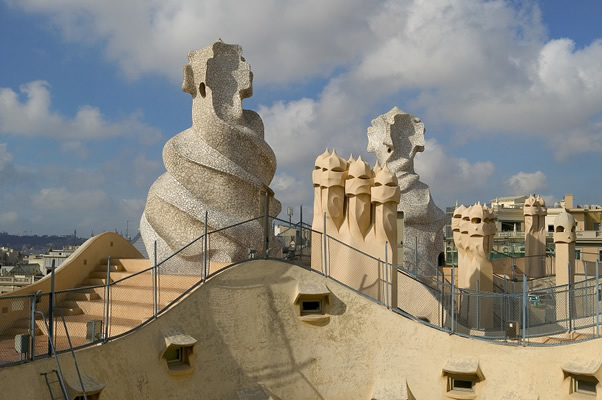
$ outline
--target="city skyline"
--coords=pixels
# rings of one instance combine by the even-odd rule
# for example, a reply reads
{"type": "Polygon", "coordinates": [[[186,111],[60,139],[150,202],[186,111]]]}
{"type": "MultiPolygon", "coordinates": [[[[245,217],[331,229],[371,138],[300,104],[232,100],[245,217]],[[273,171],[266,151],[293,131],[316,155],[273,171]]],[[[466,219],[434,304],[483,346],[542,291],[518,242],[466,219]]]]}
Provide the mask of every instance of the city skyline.
{"type": "Polygon", "coordinates": [[[576,204],[602,204],[602,168],[598,168],[602,147],[602,3],[595,1],[405,1],[258,2],[252,5],[225,1],[133,1],[128,3],[63,1],[0,0],[0,207],[0,233],[62,234],[113,231],[135,234],[150,185],[164,170],[160,151],[168,139],[191,125],[191,97],[181,91],[182,69],[188,51],[208,46],[219,37],[228,43],[240,44],[254,74],[254,96],[244,101],[244,107],[258,112],[264,120],[266,140],[276,154],[279,166],[271,186],[284,208],[279,218],[287,220],[286,209],[304,207],[304,220],[308,223],[313,199],[311,176],[314,160],[327,146],[346,158],[352,153],[374,164],[375,156],[366,152],[369,121],[396,106],[423,119],[426,127],[426,150],[417,157],[415,168],[441,210],[456,203],[484,202],[499,196],[539,193],[551,204],[573,192],[576,204]]]}

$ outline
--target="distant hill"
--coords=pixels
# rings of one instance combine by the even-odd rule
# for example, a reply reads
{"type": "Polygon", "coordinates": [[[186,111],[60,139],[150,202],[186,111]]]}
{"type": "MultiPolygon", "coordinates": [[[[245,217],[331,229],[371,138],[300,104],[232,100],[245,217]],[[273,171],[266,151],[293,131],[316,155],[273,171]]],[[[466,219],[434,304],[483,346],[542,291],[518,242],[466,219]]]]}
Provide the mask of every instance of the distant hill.
{"type": "Polygon", "coordinates": [[[87,239],[83,238],[78,238],[72,235],[56,236],[58,235],[44,235],[40,236],[36,235],[12,235],[5,232],[0,232],[0,247],[8,247],[25,254],[32,254],[45,253],[50,249],[61,249],[66,246],[80,245],[87,239]]]}

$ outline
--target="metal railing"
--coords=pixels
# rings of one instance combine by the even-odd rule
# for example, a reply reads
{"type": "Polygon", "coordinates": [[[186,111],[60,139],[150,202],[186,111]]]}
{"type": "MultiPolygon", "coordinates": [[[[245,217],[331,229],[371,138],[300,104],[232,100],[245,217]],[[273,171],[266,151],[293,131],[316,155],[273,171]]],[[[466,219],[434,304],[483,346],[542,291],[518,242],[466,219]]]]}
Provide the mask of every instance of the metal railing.
{"type": "MultiPolygon", "coordinates": [[[[448,281],[432,264],[417,253],[403,265],[392,265],[386,252],[384,261],[368,255],[334,238],[312,230],[301,222],[294,224],[276,218],[261,216],[228,227],[207,232],[175,253],[160,261],[154,260],[150,268],[124,276],[113,273],[111,258],[107,261],[106,277],[102,284],[47,293],[0,297],[0,366],[12,365],[52,355],[51,347],[59,353],[110,341],[133,332],[152,321],[209,279],[235,264],[254,258],[275,258],[301,265],[334,280],[393,311],[450,333],[517,345],[550,345],[599,337],[600,321],[599,266],[580,282],[559,287],[529,288],[526,280],[512,281],[512,285],[522,285],[522,290],[511,291],[506,287],[502,294],[458,289],[455,284],[456,267],[451,268],[452,277],[448,281]],[[51,296],[56,307],[62,309],[69,327],[70,345],[66,339],[67,332],[54,321],[48,330],[53,332],[50,347],[41,322],[36,317],[40,311],[50,311],[51,296]],[[278,242],[271,234],[271,226],[277,222],[296,230],[294,246],[278,242]],[[26,345],[16,350],[16,336],[27,335],[26,345]]],[[[508,281],[498,282],[496,286],[510,285],[508,281]]]]}

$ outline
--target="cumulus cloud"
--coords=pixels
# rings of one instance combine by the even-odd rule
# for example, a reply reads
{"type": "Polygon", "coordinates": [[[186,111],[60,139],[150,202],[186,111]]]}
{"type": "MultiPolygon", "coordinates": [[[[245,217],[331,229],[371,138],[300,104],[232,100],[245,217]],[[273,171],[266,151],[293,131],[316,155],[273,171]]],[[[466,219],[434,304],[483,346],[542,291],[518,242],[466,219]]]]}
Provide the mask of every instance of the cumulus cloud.
{"type": "Polygon", "coordinates": [[[258,110],[264,121],[265,131],[265,139],[274,150],[279,164],[292,165],[306,160],[317,151],[319,144],[318,136],[319,132],[315,125],[317,119],[316,110],[317,103],[313,100],[305,98],[285,103],[280,100],[270,107],[262,106],[258,110]]]}
{"type": "Polygon", "coordinates": [[[17,212],[13,211],[7,211],[9,212],[0,213],[0,226],[1,228],[3,224],[10,224],[14,222],[18,219],[18,215],[17,212]]]}
{"type": "Polygon", "coordinates": [[[114,0],[98,2],[83,2],[76,0],[21,0],[9,2],[25,10],[49,16],[69,41],[101,41],[106,44],[105,57],[118,64],[126,75],[133,78],[149,73],[158,73],[170,76],[174,81],[181,80],[181,67],[187,51],[214,42],[220,35],[225,42],[236,42],[242,45],[248,54],[253,54],[253,66],[264,81],[283,82],[319,75],[323,76],[335,68],[352,60],[357,53],[357,48],[370,45],[369,27],[364,16],[384,2],[367,3],[361,0],[332,0],[328,2],[267,1],[250,3],[233,0],[133,0],[126,3],[114,0]]]}
{"type": "Polygon", "coordinates": [[[37,80],[21,85],[19,89],[20,95],[10,88],[0,88],[0,133],[18,135],[48,137],[70,141],[65,145],[64,150],[81,150],[81,141],[78,145],[76,141],[95,139],[104,139],[121,136],[132,135],[142,143],[156,142],[161,136],[160,131],[141,122],[139,114],[133,114],[118,122],[111,122],[106,120],[98,108],[87,105],[82,106],[72,119],[52,111],[50,88],[49,82],[37,80]]]}
{"type": "Polygon", "coordinates": [[[13,157],[8,151],[7,149],[7,145],[4,143],[0,143],[0,173],[1,173],[12,163],[13,157]]]}
{"type": "Polygon", "coordinates": [[[60,147],[63,152],[69,152],[73,154],[80,160],[84,160],[88,159],[89,155],[88,149],[83,141],[71,140],[69,141],[62,142],[60,147]]]}
{"type": "Polygon", "coordinates": [[[602,153],[602,123],[592,123],[583,127],[571,130],[564,136],[559,136],[552,138],[552,146],[554,149],[554,153],[556,158],[561,161],[565,161],[570,157],[587,152],[602,153]]]}
{"type": "MultiPolygon", "coordinates": [[[[113,63],[130,79],[161,75],[179,84],[186,51],[210,44],[220,35],[225,42],[241,44],[255,74],[256,91],[275,87],[284,94],[270,97],[258,110],[264,119],[267,141],[276,153],[279,167],[273,182],[277,197],[284,202],[311,204],[311,171],[314,159],[327,147],[346,157],[351,153],[373,160],[366,152],[368,121],[396,106],[420,116],[432,130],[425,151],[416,158],[416,170],[430,186],[441,208],[459,197],[468,201],[499,190],[494,163],[474,156],[470,159],[454,156],[452,148],[445,148],[442,143],[462,144],[459,138],[469,138],[472,143],[499,140],[536,140],[562,161],[586,152],[602,153],[602,68],[602,39],[578,46],[568,38],[548,38],[536,1],[521,2],[470,0],[380,0],[369,2],[358,0],[334,0],[327,2],[204,0],[147,0],[87,2],[76,0],[8,0],[14,7],[51,18],[68,42],[97,43],[109,63],[113,63]]],[[[62,142],[62,149],[85,158],[90,140],[134,135],[140,143],[154,143],[161,133],[143,123],[143,114],[133,114],[119,121],[108,121],[99,108],[84,104],[72,117],[53,112],[48,82],[37,81],[24,84],[19,90],[0,88],[0,133],[58,137],[62,142]]],[[[122,159],[106,161],[103,173],[123,176],[136,187],[148,187],[161,172],[163,163],[144,155],[130,154],[122,159]]],[[[518,173],[507,180],[507,190],[529,192],[545,189],[537,186],[537,173],[518,173]]],[[[61,191],[42,193],[55,205],[61,191]]],[[[133,200],[129,207],[121,203],[122,210],[136,208],[133,200]]],[[[67,188],[67,195],[78,192],[67,188]]]]}
{"type": "Polygon", "coordinates": [[[121,212],[125,215],[137,219],[130,222],[132,222],[129,226],[138,226],[138,219],[142,214],[144,207],[146,203],[146,200],[141,198],[126,198],[120,200],[119,205],[121,212]]]}
{"type": "Polygon", "coordinates": [[[31,199],[32,205],[41,210],[58,211],[70,212],[78,210],[87,210],[91,212],[95,212],[100,208],[106,206],[110,201],[109,197],[104,191],[99,189],[89,190],[70,190],[64,187],[51,187],[41,189],[38,193],[32,194],[31,199]]]}
{"type": "Polygon", "coordinates": [[[547,176],[541,171],[531,172],[533,173],[524,172],[520,172],[507,179],[506,186],[511,193],[515,195],[524,195],[537,193],[547,188],[547,176]]]}
{"type": "MultiPolygon", "coordinates": [[[[406,90],[414,94],[408,105],[423,111],[422,116],[433,123],[453,123],[463,135],[475,137],[497,135],[502,132],[549,137],[550,142],[567,142],[566,131],[577,127],[580,132],[593,132],[591,117],[602,111],[602,70],[598,67],[602,52],[602,39],[578,49],[570,39],[548,38],[536,1],[515,2],[474,0],[388,1],[333,0],[327,3],[286,1],[243,4],[234,0],[155,0],[151,1],[135,0],[124,4],[113,1],[85,2],[74,0],[23,0],[11,2],[17,7],[49,16],[70,41],[96,40],[103,43],[107,58],[118,65],[131,79],[158,72],[176,82],[181,79],[181,65],[188,50],[209,44],[220,34],[229,35],[223,40],[242,44],[255,72],[256,82],[286,84],[323,76],[329,81],[318,99],[297,99],[288,104],[278,103],[271,105],[272,119],[279,120],[277,113],[289,114],[303,109],[312,113],[313,123],[309,123],[307,114],[301,116],[306,127],[321,135],[327,129],[333,134],[333,121],[344,122],[338,129],[346,129],[345,120],[350,116],[367,117],[385,97],[394,98],[406,90]]],[[[104,125],[97,109],[83,107],[73,120],[78,126],[88,126],[91,133],[111,134],[113,127],[104,125]]],[[[597,145],[576,147],[572,153],[599,151],[598,136],[582,135],[582,139],[597,145]]],[[[45,103],[39,85],[33,88],[43,110],[45,103]]]]}
{"type": "Polygon", "coordinates": [[[456,200],[467,202],[473,201],[490,192],[488,187],[493,183],[491,179],[495,171],[495,165],[489,161],[481,161],[471,162],[467,159],[451,156],[445,152],[444,148],[436,139],[430,139],[425,142],[425,151],[417,155],[415,161],[415,170],[420,176],[421,181],[429,185],[440,208],[454,204],[456,200]]]}
{"type": "MultiPolygon", "coordinates": [[[[18,184],[27,182],[30,177],[29,171],[25,168],[15,164],[13,154],[9,152],[7,143],[0,143],[0,187],[5,186],[13,186],[18,184]]],[[[4,191],[4,193],[0,193],[0,196],[6,196],[8,191],[4,191]]]]}
{"type": "MultiPolygon", "coordinates": [[[[283,211],[288,206],[292,207],[296,209],[299,205],[303,205],[307,210],[311,209],[313,202],[313,193],[311,181],[304,177],[298,177],[292,176],[286,173],[277,173],[274,178],[271,186],[272,186],[275,193],[275,197],[283,204],[283,211]]],[[[306,173],[311,175],[311,170],[306,173]]]]}
{"type": "Polygon", "coordinates": [[[155,160],[147,158],[144,154],[138,154],[132,162],[133,181],[136,186],[145,188],[149,187],[152,183],[161,173],[164,167],[161,160],[155,160]]]}

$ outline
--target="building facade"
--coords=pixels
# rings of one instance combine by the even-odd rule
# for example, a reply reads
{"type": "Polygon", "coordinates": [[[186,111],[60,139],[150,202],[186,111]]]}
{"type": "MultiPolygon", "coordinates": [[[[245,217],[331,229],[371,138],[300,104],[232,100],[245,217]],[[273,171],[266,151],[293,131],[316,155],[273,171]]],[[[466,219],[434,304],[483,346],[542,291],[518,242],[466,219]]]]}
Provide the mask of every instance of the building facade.
{"type": "MultiPolygon", "coordinates": [[[[548,207],[545,219],[546,229],[546,255],[554,256],[554,248],[553,235],[555,218],[565,209],[574,217],[577,225],[576,230],[575,258],[585,263],[594,263],[602,260],[602,205],[587,205],[575,204],[573,194],[566,194],[563,200],[548,207]]],[[[518,258],[525,256],[525,224],[523,209],[528,196],[510,196],[508,197],[501,197],[491,200],[490,205],[495,214],[497,231],[494,241],[494,250],[491,258],[509,257],[518,258]]],[[[446,207],[446,213],[447,223],[445,227],[446,255],[446,261],[448,265],[457,264],[457,250],[454,244],[451,225],[451,220],[455,207],[446,207]]]]}

